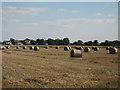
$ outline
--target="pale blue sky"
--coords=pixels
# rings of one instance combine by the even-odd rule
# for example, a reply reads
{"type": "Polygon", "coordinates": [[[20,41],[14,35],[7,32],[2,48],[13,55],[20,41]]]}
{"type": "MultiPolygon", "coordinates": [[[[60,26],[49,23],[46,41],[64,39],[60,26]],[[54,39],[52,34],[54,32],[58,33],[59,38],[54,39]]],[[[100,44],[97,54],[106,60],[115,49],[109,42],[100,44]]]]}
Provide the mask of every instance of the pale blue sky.
{"type": "Polygon", "coordinates": [[[9,38],[22,39],[28,38],[33,39],[41,38],[45,39],[52,38],[61,38],[61,39],[66,37],[70,38],[71,42],[75,41],[76,40],[81,40],[86,41],[98,39],[99,41],[103,41],[107,39],[109,40],[113,40],[118,39],[118,31],[117,27],[118,25],[117,21],[118,9],[118,3],[116,2],[67,2],[44,2],[46,3],[40,2],[36,2],[32,3],[28,2],[21,2],[17,3],[13,2],[6,3],[8,2],[3,2],[2,7],[3,12],[2,13],[3,17],[2,15],[3,23],[2,21],[3,26],[2,33],[2,39],[5,40],[9,40],[9,38]]]}
{"type": "Polygon", "coordinates": [[[119,2],[119,0],[0,0],[3,2],[119,2]]]}

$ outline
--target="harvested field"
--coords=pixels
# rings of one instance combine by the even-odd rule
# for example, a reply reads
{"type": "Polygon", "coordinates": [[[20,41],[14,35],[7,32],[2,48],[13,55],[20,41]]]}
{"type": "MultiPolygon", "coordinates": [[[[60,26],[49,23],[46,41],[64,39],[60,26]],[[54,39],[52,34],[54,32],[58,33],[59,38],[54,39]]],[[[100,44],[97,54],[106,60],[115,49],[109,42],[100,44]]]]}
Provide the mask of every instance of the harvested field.
{"type": "MultiPolygon", "coordinates": [[[[106,48],[100,48],[100,50],[96,52],[95,51],[91,49],[91,51],[87,53],[83,52],[82,56],[84,57],[80,58],[71,58],[70,55],[70,51],[64,51],[64,48],[54,49],[56,48],[51,48],[47,49],[41,47],[39,51],[29,50],[29,48],[25,50],[21,49],[17,49],[13,46],[11,46],[11,48],[2,51],[2,81],[3,79],[2,86],[4,88],[89,88],[89,87],[93,88],[101,86],[103,87],[107,87],[107,85],[111,82],[117,81],[118,79],[118,63],[113,63],[113,62],[118,60],[118,54],[108,54],[106,48]]],[[[111,87],[117,87],[117,85],[115,85],[111,87]]]]}

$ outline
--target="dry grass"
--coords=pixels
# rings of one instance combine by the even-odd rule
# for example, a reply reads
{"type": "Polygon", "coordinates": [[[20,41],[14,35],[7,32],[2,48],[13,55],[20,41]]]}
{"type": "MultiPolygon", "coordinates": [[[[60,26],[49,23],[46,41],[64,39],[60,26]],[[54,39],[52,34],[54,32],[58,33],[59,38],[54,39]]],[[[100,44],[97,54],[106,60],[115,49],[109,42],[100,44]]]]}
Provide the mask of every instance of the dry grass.
{"type": "MultiPolygon", "coordinates": [[[[83,58],[70,58],[70,51],[64,51],[64,48],[57,49],[53,48],[49,48],[49,49],[42,48],[41,47],[39,51],[28,50],[24,50],[22,49],[18,50],[13,47],[11,48],[12,49],[4,50],[2,54],[3,59],[3,67],[2,71],[3,75],[3,88],[85,88],[103,86],[103,88],[105,84],[109,83],[118,79],[118,63],[112,63],[112,62],[117,60],[118,58],[118,54],[107,54],[107,52],[105,48],[100,48],[100,50],[96,52],[92,50],[90,52],[86,53],[83,52],[83,58]]],[[[117,87],[113,85],[112,87],[117,87]]]]}

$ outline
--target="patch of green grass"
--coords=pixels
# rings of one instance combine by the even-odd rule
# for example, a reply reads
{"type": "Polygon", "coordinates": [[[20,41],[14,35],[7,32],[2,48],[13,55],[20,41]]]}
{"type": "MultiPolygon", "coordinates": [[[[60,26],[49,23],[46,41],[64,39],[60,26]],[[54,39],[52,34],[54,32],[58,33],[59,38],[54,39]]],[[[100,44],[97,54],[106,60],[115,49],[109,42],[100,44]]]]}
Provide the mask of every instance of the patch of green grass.
{"type": "Polygon", "coordinates": [[[42,56],[41,58],[47,58],[43,56],[42,56]]]}
{"type": "Polygon", "coordinates": [[[120,85],[120,81],[116,80],[115,81],[111,81],[106,83],[106,84],[98,86],[100,88],[120,88],[119,83],[120,85]]]}
{"type": "Polygon", "coordinates": [[[108,83],[104,86],[107,88],[118,88],[120,86],[118,86],[120,82],[120,81],[113,81],[108,83]]]}
{"type": "Polygon", "coordinates": [[[112,61],[112,63],[120,63],[120,61],[112,61]]]}

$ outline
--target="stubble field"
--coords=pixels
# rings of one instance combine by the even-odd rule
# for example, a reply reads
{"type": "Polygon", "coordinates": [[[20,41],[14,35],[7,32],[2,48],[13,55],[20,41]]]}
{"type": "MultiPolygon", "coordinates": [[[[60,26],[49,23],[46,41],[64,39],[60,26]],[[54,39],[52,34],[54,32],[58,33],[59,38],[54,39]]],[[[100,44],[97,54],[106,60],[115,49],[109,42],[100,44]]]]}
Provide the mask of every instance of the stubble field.
{"type": "Polygon", "coordinates": [[[116,82],[118,79],[118,63],[115,62],[118,60],[118,54],[110,54],[106,53],[109,52],[104,48],[100,48],[100,50],[98,51],[93,51],[91,48],[91,51],[87,53],[83,52],[83,57],[81,58],[71,58],[70,55],[70,51],[66,51],[62,48],[57,49],[53,48],[55,47],[47,49],[41,47],[39,51],[30,50],[28,49],[24,50],[21,48],[22,49],[17,49],[13,46],[9,49],[3,50],[2,53],[2,87],[5,88],[87,88],[106,87],[117,87],[116,82]]]}

